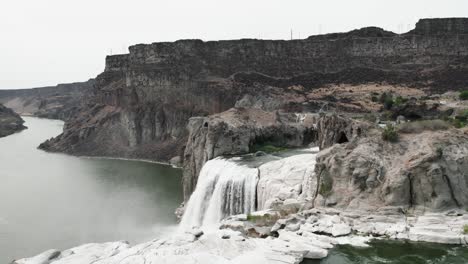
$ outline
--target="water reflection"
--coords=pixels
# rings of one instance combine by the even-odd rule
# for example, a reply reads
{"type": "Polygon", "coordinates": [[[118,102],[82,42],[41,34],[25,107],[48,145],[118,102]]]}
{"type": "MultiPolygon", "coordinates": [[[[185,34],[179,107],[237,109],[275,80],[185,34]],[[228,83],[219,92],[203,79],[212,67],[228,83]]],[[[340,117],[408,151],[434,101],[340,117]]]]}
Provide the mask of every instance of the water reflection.
{"type": "Polygon", "coordinates": [[[50,248],[64,249],[88,242],[101,242],[117,240],[128,240],[135,243],[146,240],[170,231],[177,224],[173,211],[182,200],[180,181],[181,171],[168,166],[151,163],[119,160],[80,158],[59,154],[46,153],[35,148],[44,140],[60,133],[63,123],[59,121],[25,117],[26,125],[30,128],[14,135],[0,139],[0,263],[7,263],[14,258],[30,256],[50,248]]]}

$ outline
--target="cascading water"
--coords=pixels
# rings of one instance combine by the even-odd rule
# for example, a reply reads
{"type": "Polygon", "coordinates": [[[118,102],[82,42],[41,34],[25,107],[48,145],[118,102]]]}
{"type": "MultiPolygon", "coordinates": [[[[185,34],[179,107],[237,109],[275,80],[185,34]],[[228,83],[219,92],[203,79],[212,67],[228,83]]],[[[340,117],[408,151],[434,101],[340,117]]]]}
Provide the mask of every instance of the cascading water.
{"type": "Polygon", "coordinates": [[[255,210],[256,191],[256,187],[258,179],[258,169],[240,165],[235,162],[236,158],[229,159],[217,158],[207,162],[203,167],[200,173],[198,182],[195,190],[191,196],[188,203],[179,228],[185,230],[194,227],[209,226],[217,223],[227,216],[236,214],[249,213],[255,210]]]}

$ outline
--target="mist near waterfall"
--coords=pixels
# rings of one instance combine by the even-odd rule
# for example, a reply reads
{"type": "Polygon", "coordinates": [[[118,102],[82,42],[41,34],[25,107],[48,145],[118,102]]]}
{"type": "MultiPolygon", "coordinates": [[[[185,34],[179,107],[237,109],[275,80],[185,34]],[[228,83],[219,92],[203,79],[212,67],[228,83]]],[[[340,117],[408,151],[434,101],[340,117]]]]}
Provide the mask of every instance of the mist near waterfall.
{"type": "Polygon", "coordinates": [[[162,236],[173,231],[177,224],[174,210],[182,201],[182,194],[180,185],[181,171],[168,166],[144,162],[87,158],[79,158],[61,154],[47,153],[35,148],[46,139],[59,134],[64,122],[35,118],[24,117],[28,129],[16,134],[0,139],[0,177],[2,181],[0,188],[0,263],[7,263],[15,258],[36,254],[47,248],[63,249],[85,243],[126,240],[134,244],[162,236]]]}

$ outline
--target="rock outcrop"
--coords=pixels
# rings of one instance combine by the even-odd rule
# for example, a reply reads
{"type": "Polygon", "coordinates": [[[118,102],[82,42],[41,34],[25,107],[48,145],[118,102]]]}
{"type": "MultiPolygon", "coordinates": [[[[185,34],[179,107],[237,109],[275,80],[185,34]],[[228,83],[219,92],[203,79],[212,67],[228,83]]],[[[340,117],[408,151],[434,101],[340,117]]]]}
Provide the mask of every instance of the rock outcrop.
{"type": "Polygon", "coordinates": [[[461,25],[466,19],[457,20],[447,19],[427,24],[425,20],[419,23],[414,31],[399,35],[376,28],[366,28],[346,33],[313,36],[307,39],[290,41],[245,39],[228,41],[216,41],[186,40],[130,46],[128,54],[107,57],[105,71],[97,77],[93,95],[74,118],[68,120],[63,134],[41,146],[47,150],[83,155],[118,156],[167,161],[175,156],[180,156],[187,138],[186,126],[190,117],[210,115],[224,111],[234,106],[239,101],[238,107],[257,106],[265,110],[283,109],[290,112],[317,111],[322,104],[307,98],[306,94],[314,89],[332,84],[386,83],[435,89],[439,91],[447,89],[460,89],[466,86],[468,46],[468,36],[461,25]],[[443,28],[450,28],[444,35],[439,34],[443,28]]]}
{"type": "Polygon", "coordinates": [[[84,82],[65,84],[60,84],[56,86],[27,89],[0,90],[0,102],[12,109],[17,113],[23,115],[29,115],[46,118],[65,120],[67,120],[79,111],[79,110],[86,101],[86,98],[90,97],[94,83],[93,78],[90,81],[84,82]]]}
{"type": "Polygon", "coordinates": [[[238,108],[234,108],[225,112],[207,117],[199,117],[191,118],[188,125],[189,134],[184,155],[184,169],[183,184],[185,201],[189,198],[194,189],[198,179],[198,175],[202,167],[207,161],[223,155],[238,155],[256,151],[256,147],[272,144],[276,146],[289,147],[302,147],[316,141],[317,135],[315,127],[317,115],[311,114],[300,114],[286,113],[279,111],[269,112],[253,108],[248,109],[238,108]]]}
{"type": "Polygon", "coordinates": [[[308,200],[312,197],[315,187],[310,185],[314,177],[314,169],[317,147],[309,151],[304,151],[291,156],[268,162],[262,165],[258,168],[259,174],[259,180],[257,186],[257,211],[272,209],[291,211],[293,212],[299,210],[304,204],[308,200]]]}
{"type": "Polygon", "coordinates": [[[22,124],[24,124],[24,120],[17,114],[12,110],[0,104],[0,137],[8,136],[9,135],[27,128],[22,124]]]}
{"type": "Polygon", "coordinates": [[[317,163],[315,169],[318,184],[314,206],[332,206],[338,208],[359,209],[375,209],[387,206],[397,206],[417,212],[445,210],[455,208],[463,209],[468,207],[468,173],[468,134],[460,129],[451,129],[447,130],[431,131],[414,134],[401,134],[398,142],[392,143],[382,140],[380,133],[357,139],[345,144],[336,144],[320,152],[317,158],[317,163]]]}
{"type": "Polygon", "coordinates": [[[324,149],[334,145],[335,144],[341,144],[356,140],[361,137],[365,137],[366,135],[370,134],[375,126],[367,122],[355,120],[341,115],[333,114],[322,114],[317,123],[318,139],[318,145],[320,149],[324,149]]]}
{"type": "Polygon", "coordinates": [[[229,230],[221,230],[205,233],[199,229],[192,232],[178,235],[168,238],[159,239],[129,247],[127,243],[119,242],[96,244],[88,244],[62,251],[50,250],[31,258],[21,259],[13,262],[12,264],[48,264],[61,263],[65,264],[78,263],[110,264],[119,263],[174,263],[194,264],[199,263],[214,264],[223,263],[238,264],[254,262],[260,264],[299,264],[304,258],[319,259],[327,256],[327,251],[312,242],[307,244],[277,239],[249,239],[236,232],[229,230]]]}
{"type": "MultiPolygon", "coordinates": [[[[427,214],[420,216],[407,216],[394,208],[387,208],[380,211],[339,211],[331,209],[316,209],[308,210],[274,221],[272,225],[262,227],[275,235],[264,238],[251,237],[254,230],[261,228],[255,222],[264,222],[262,218],[249,219],[244,215],[238,215],[224,221],[219,230],[205,230],[195,229],[186,233],[174,235],[170,238],[157,239],[130,247],[127,242],[116,242],[97,244],[87,244],[66,250],[48,250],[34,257],[16,260],[12,264],[94,263],[98,264],[131,263],[229,263],[233,264],[256,263],[262,264],[279,263],[299,264],[304,259],[321,259],[327,257],[328,251],[337,245],[351,245],[357,247],[368,247],[371,240],[375,238],[388,238],[405,241],[415,241],[457,245],[468,245],[468,235],[463,234],[463,226],[468,220],[468,215],[456,212],[449,212],[445,214],[427,214]]],[[[265,217],[272,214],[264,214],[265,217]]]]}

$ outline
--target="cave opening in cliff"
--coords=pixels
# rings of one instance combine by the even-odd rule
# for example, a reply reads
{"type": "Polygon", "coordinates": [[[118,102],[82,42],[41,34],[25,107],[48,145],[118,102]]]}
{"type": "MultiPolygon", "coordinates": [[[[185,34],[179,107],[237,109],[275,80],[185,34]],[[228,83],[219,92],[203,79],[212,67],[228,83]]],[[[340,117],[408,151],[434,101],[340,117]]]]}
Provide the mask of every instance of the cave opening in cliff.
{"type": "Polygon", "coordinates": [[[344,132],[340,132],[337,143],[340,144],[346,143],[349,142],[349,141],[345,133],[344,132]]]}

